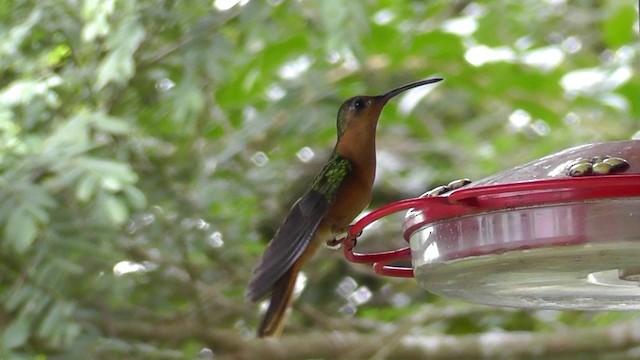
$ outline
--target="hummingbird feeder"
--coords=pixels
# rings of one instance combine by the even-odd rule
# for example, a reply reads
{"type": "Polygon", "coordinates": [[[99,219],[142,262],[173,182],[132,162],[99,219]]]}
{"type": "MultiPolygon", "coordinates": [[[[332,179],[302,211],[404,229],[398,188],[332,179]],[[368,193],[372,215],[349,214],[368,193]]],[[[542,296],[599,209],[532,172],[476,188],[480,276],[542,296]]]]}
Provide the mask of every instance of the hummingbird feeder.
{"type": "Polygon", "coordinates": [[[421,197],[399,201],[373,211],[355,223],[342,243],[344,254],[349,261],[371,263],[378,274],[397,277],[414,277],[420,285],[432,293],[490,305],[531,308],[593,310],[640,310],[640,140],[631,140],[591,144],[570,148],[469,184],[460,181],[435,189],[421,197]],[[410,246],[391,251],[372,253],[355,252],[356,239],[366,226],[379,219],[399,211],[407,211],[403,225],[403,236],[410,246]],[[397,266],[398,261],[409,259],[413,267],[397,266]]]}

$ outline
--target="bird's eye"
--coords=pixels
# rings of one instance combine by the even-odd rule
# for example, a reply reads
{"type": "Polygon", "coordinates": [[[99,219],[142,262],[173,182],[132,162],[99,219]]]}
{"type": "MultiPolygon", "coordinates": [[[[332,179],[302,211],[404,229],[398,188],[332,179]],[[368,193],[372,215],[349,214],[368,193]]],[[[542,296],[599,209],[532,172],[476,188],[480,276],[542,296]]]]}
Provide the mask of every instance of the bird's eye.
{"type": "Polygon", "coordinates": [[[356,110],[361,110],[365,108],[366,104],[364,100],[359,98],[357,100],[356,98],[353,104],[353,105],[356,110]]]}

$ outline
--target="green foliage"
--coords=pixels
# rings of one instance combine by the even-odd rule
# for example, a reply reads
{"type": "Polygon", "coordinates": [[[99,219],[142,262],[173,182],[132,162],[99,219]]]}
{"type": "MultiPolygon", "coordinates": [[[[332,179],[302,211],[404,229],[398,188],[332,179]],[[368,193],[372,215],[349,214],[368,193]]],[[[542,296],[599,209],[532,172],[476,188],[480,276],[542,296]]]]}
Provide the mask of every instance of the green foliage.
{"type": "MultiPolygon", "coordinates": [[[[140,358],[193,358],[202,346],[230,346],[209,333],[228,329],[240,339],[257,322],[257,307],[244,306],[245,286],[256,258],[288,209],[322,167],[336,138],[335,114],[342,100],[358,93],[380,93],[406,82],[438,75],[447,79],[425,97],[402,97],[389,104],[379,123],[379,177],[372,206],[417,195],[432,187],[459,177],[478,178],[575,144],[628,138],[638,130],[640,87],[637,64],[637,11],[631,3],[508,1],[398,1],[356,2],[326,1],[243,1],[223,11],[223,1],[203,2],[162,0],[136,1],[17,0],[0,5],[0,277],[0,358],[140,358]],[[593,84],[578,84],[586,76],[593,84]]],[[[399,322],[421,307],[445,307],[446,300],[424,303],[424,294],[413,282],[391,283],[362,274],[363,267],[346,267],[337,257],[321,258],[309,270],[311,294],[322,294],[313,305],[326,317],[348,321],[399,322]],[[343,275],[374,290],[374,303],[362,305],[353,318],[340,313],[334,290],[343,275]],[[391,296],[405,287],[409,305],[396,306],[391,296]]],[[[550,319],[528,313],[499,312],[434,320],[432,328],[458,335],[501,328],[507,331],[535,331],[558,326],[580,327],[595,321],[603,326],[621,320],[616,315],[569,313],[550,319]]],[[[293,317],[292,328],[302,330],[316,323],[306,315],[293,317]]]]}

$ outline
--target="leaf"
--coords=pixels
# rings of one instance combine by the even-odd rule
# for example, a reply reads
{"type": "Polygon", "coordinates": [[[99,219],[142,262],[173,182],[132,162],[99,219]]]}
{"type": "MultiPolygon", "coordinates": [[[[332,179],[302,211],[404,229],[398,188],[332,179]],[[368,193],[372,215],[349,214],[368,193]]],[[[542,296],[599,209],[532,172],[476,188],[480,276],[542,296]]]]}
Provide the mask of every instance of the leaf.
{"type": "Polygon", "coordinates": [[[36,185],[29,185],[22,191],[20,196],[25,209],[34,219],[38,223],[46,223],[49,219],[49,214],[47,210],[54,208],[57,204],[55,200],[44,187],[36,185]]]}
{"type": "Polygon", "coordinates": [[[17,348],[24,345],[26,342],[28,340],[31,328],[31,324],[29,320],[25,317],[19,317],[8,326],[3,333],[3,347],[8,349],[12,349],[17,348]]]}
{"type": "Polygon", "coordinates": [[[52,307],[51,307],[42,321],[39,326],[38,332],[38,336],[46,338],[51,336],[54,332],[59,331],[60,326],[67,326],[66,321],[70,313],[73,311],[74,307],[71,303],[67,303],[59,301],[56,301],[52,307]]]}
{"type": "Polygon", "coordinates": [[[132,128],[130,124],[123,120],[119,118],[102,113],[95,113],[90,116],[90,122],[93,127],[104,132],[116,135],[125,135],[130,132],[131,132],[132,128]]]}
{"type": "Polygon", "coordinates": [[[94,86],[95,90],[100,90],[106,85],[111,82],[119,84],[123,84],[131,78],[135,72],[135,63],[133,57],[136,50],[144,38],[145,34],[144,28],[137,21],[131,21],[122,26],[113,37],[111,42],[115,47],[98,66],[96,82],[94,86]]]}
{"type": "Polygon", "coordinates": [[[0,104],[8,107],[23,104],[29,104],[37,97],[47,96],[51,93],[50,89],[63,83],[63,79],[56,75],[54,75],[49,77],[37,80],[25,80],[25,79],[14,81],[2,91],[0,91],[0,104]]]}
{"type": "Polygon", "coordinates": [[[86,115],[77,115],[67,120],[57,127],[52,135],[44,139],[42,152],[46,153],[55,151],[64,146],[70,144],[84,144],[88,143],[89,137],[86,115]]]}
{"type": "Polygon", "coordinates": [[[525,4],[517,2],[496,1],[487,6],[487,11],[478,20],[478,27],[473,36],[479,44],[486,45],[490,47],[498,47],[513,43],[517,39],[530,33],[530,29],[527,28],[527,24],[531,23],[531,19],[532,15],[528,15],[529,11],[535,13],[537,9],[527,9],[528,11],[523,11],[529,4],[525,4]],[[505,16],[505,12],[514,15],[505,16]]]}
{"type": "Polygon", "coordinates": [[[54,48],[47,54],[46,61],[49,66],[57,66],[63,62],[67,58],[71,55],[71,50],[67,44],[60,44],[54,48]]]}
{"type": "Polygon", "coordinates": [[[37,203],[34,202],[24,203],[25,209],[33,218],[34,222],[42,224],[48,223],[49,219],[49,214],[46,209],[46,208],[37,203]]]}
{"type": "Polygon", "coordinates": [[[438,60],[449,61],[456,61],[463,58],[465,49],[459,36],[441,31],[434,31],[418,35],[413,38],[410,53],[425,54],[430,61],[438,60]]]}
{"type": "Polygon", "coordinates": [[[628,43],[632,42],[634,37],[633,28],[634,23],[637,21],[637,11],[632,3],[620,3],[612,12],[611,16],[607,17],[603,24],[603,35],[605,40],[609,47],[613,48],[617,48],[628,43]]]}
{"type": "Polygon", "coordinates": [[[128,210],[123,201],[117,197],[113,195],[105,195],[103,201],[104,210],[106,214],[111,222],[116,224],[120,224],[124,223],[127,219],[129,215],[128,210]]]}
{"type": "Polygon", "coordinates": [[[107,159],[98,158],[87,156],[85,156],[78,159],[77,160],[79,166],[90,172],[93,176],[97,176],[100,180],[101,186],[110,191],[118,191],[126,184],[130,184],[136,182],[138,178],[137,174],[131,170],[129,164],[107,159]]]}
{"type": "Polygon", "coordinates": [[[8,295],[4,300],[3,305],[7,311],[14,311],[18,309],[23,303],[28,302],[30,298],[37,294],[37,293],[31,286],[27,285],[17,287],[11,290],[8,295]]]}
{"type": "Polygon", "coordinates": [[[35,239],[37,234],[37,227],[32,216],[23,208],[19,208],[9,216],[5,226],[5,238],[9,245],[13,247],[18,253],[23,253],[28,249],[35,239]]]}
{"type": "Polygon", "coordinates": [[[139,209],[144,209],[147,205],[147,200],[145,194],[141,190],[136,187],[132,185],[127,185],[123,190],[126,197],[129,202],[134,208],[139,209]]]}
{"type": "MultiPolygon", "coordinates": [[[[41,8],[37,8],[32,11],[27,19],[22,19],[22,21],[17,24],[15,24],[9,33],[5,32],[5,28],[3,27],[4,38],[0,45],[0,58],[1,58],[7,55],[21,54],[21,52],[17,50],[22,45],[23,41],[30,36],[34,26],[37,26],[43,16],[43,12],[41,8]]],[[[11,9],[11,6],[4,3],[2,7],[4,8],[11,9]]]]}
{"type": "Polygon", "coordinates": [[[0,192],[0,223],[6,222],[7,220],[15,210],[17,205],[17,199],[13,196],[8,196],[0,192]]]}
{"type": "Polygon", "coordinates": [[[92,197],[96,190],[97,186],[97,178],[90,174],[89,174],[80,178],[76,187],[75,195],[78,200],[82,202],[86,202],[92,197]]]}
{"type": "Polygon", "coordinates": [[[123,185],[121,181],[116,177],[107,175],[102,177],[101,182],[101,187],[105,190],[112,192],[117,192],[121,190],[123,185]]]}
{"type": "Polygon", "coordinates": [[[82,31],[82,36],[83,40],[89,42],[94,41],[97,37],[106,35],[110,30],[108,19],[108,16],[114,11],[115,0],[91,0],[83,2],[82,15],[85,21],[85,25],[82,31]]]}

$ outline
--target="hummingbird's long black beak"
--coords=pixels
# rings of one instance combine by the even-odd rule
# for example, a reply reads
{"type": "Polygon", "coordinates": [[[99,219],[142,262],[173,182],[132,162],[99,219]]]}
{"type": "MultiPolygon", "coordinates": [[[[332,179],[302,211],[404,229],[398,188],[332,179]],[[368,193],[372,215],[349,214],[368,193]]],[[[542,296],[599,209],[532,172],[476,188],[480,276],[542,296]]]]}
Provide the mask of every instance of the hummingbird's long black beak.
{"type": "Polygon", "coordinates": [[[389,100],[397,95],[410,89],[425,85],[439,82],[443,80],[443,78],[432,78],[428,79],[422,80],[407,84],[398,88],[392,90],[380,96],[385,103],[389,100]]]}

